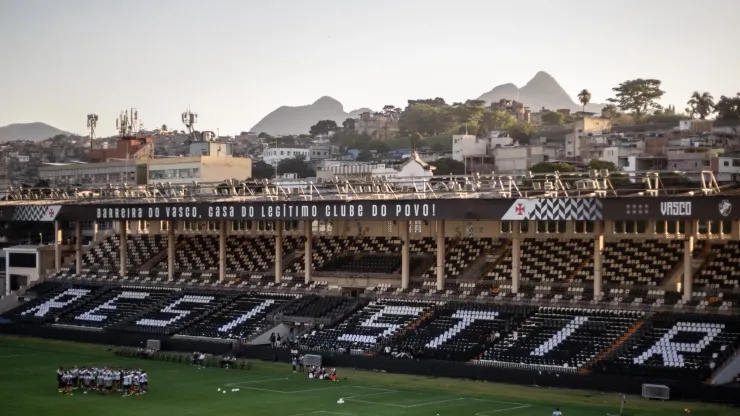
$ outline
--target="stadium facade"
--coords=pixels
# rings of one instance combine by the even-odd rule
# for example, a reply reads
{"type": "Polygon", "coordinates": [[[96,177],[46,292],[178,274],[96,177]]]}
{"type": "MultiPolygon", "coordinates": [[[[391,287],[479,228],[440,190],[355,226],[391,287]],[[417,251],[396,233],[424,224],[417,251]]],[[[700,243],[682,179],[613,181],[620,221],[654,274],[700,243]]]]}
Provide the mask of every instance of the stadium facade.
{"type": "Polygon", "coordinates": [[[583,386],[591,375],[622,377],[625,386],[647,383],[676,386],[724,385],[740,372],[740,326],[736,304],[740,297],[736,268],[740,252],[740,194],[709,181],[694,189],[655,187],[647,173],[643,190],[631,183],[618,190],[605,181],[547,176],[526,178],[527,192],[499,177],[446,178],[436,183],[385,184],[381,182],[306,184],[287,191],[269,182],[213,184],[212,192],[195,192],[181,186],[88,190],[82,193],[59,190],[19,192],[0,204],[0,221],[48,221],[56,227],[55,274],[36,286],[37,297],[5,314],[17,333],[73,334],[106,343],[124,333],[158,338],[173,348],[212,343],[214,352],[238,339],[252,347],[265,344],[266,334],[280,331],[303,349],[347,361],[345,353],[384,356],[383,360],[423,358],[446,374],[464,375],[466,368],[481,378],[492,379],[503,370],[524,381],[531,370],[567,376],[571,386],[583,386]],[[83,221],[112,222],[113,227],[84,251],[80,225],[83,221]],[[61,244],[72,223],[73,247],[61,244]],[[74,259],[64,258],[65,248],[74,252],[74,259]],[[46,329],[28,324],[51,324],[46,329]]]}

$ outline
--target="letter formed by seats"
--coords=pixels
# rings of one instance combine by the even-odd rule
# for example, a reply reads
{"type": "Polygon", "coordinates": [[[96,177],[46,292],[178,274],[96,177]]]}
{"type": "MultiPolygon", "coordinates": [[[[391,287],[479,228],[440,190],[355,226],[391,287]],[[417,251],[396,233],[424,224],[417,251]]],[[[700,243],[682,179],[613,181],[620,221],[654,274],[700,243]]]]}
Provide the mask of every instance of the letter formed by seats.
{"type": "Polygon", "coordinates": [[[656,355],[662,356],[664,366],[668,367],[681,368],[685,367],[684,357],[682,353],[701,353],[714,339],[725,328],[725,324],[690,323],[692,322],[677,322],[666,334],[647,350],[633,359],[634,364],[644,364],[647,360],[656,355]],[[673,338],[682,332],[705,333],[704,337],[696,343],[672,342],[673,338]]]}
{"type": "Polygon", "coordinates": [[[425,309],[421,307],[407,307],[392,305],[385,305],[383,308],[376,312],[359,325],[366,328],[377,328],[380,332],[374,335],[358,334],[344,334],[336,340],[341,341],[352,341],[376,345],[378,337],[390,335],[396,332],[402,326],[397,322],[380,322],[379,318],[383,317],[394,316],[398,317],[401,321],[419,316],[425,309]]]}
{"type": "Polygon", "coordinates": [[[59,310],[64,308],[67,306],[72,304],[91,292],[92,291],[88,289],[70,288],[46,301],[36,306],[22,312],[21,315],[32,315],[36,317],[44,317],[51,311],[55,309],[59,310]]]}
{"type": "Polygon", "coordinates": [[[160,311],[160,313],[174,314],[175,316],[169,319],[157,319],[145,318],[139,319],[135,325],[157,327],[168,327],[191,313],[193,311],[186,309],[176,309],[179,305],[184,303],[207,304],[216,298],[212,296],[202,296],[186,295],[176,300],[160,311]]]}
{"type": "Polygon", "coordinates": [[[425,346],[427,348],[435,348],[450,340],[459,333],[471,325],[477,320],[495,320],[499,314],[496,312],[461,310],[459,310],[451,317],[455,319],[460,319],[460,322],[447,330],[434,339],[428,342],[425,346]]]}
{"type": "Polygon", "coordinates": [[[224,325],[218,328],[218,332],[224,332],[229,333],[236,327],[248,321],[259,314],[272,305],[276,301],[273,299],[269,299],[262,302],[254,307],[250,310],[240,315],[231,321],[224,325]]]}
{"type": "Polygon", "coordinates": [[[530,356],[537,356],[541,357],[553,350],[564,341],[572,334],[588,321],[588,316],[576,316],[563,328],[553,335],[553,336],[530,352],[530,356]]]}
{"type": "Polygon", "coordinates": [[[101,322],[106,320],[109,316],[102,314],[98,314],[98,312],[105,311],[113,311],[117,310],[116,303],[119,299],[133,299],[142,300],[148,297],[150,293],[146,292],[124,291],[106,302],[94,308],[76,316],[75,319],[78,320],[93,322],[101,322]]]}

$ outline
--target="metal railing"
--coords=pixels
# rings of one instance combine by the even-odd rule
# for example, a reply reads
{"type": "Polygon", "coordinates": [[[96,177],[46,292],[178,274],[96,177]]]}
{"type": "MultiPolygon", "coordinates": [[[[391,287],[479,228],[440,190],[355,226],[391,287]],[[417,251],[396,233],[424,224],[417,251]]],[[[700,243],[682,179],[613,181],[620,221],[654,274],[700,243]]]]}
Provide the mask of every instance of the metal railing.
{"type": "Polygon", "coordinates": [[[220,182],[177,184],[166,182],[144,185],[111,184],[90,187],[8,188],[0,205],[132,203],[193,202],[313,201],[326,200],[341,201],[364,200],[463,199],[595,197],[682,195],[711,195],[737,193],[734,183],[720,187],[711,171],[666,171],[610,172],[606,170],[591,170],[580,172],[559,172],[536,174],[528,171],[517,175],[492,173],[488,174],[475,173],[464,175],[408,177],[373,177],[369,179],[354,179],[339,177],[326,181],[312,179],[292,180],[277,179],[245,180],[232,179],[220,182]]]}

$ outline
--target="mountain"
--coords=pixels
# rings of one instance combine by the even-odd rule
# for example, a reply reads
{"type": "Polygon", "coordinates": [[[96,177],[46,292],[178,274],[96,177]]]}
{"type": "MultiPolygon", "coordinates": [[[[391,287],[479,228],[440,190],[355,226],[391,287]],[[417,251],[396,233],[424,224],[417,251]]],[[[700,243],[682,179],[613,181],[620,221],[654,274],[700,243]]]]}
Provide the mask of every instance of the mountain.
{"type": "Polygon", "coordinates": [[[19,140],[37,141],[41,141],[59,134],[67,135],[71,134],[44,123],[36,122],[34,123],[21,123],[11,124],[0,128],[0,142],[19,140]]]}
{"type": "Polygon", "coordinates": [[[332,97],[324,96],[315,101],[313,104],[302,106],[282,106],[273,111],[260,120],[250,131],[258,133],[265,132],[272,135],[303,134],[307,134],[311,126],[320,120],[335,120],[340,127],[342,122],[348,118],[355,118],[361,113],[372,110],[365,108],[358,109],[348,113],[344,111],[343,105],[338,101],[332,97]]]}
{"type": "MultiPolygon", "coordinates": [[[[574,111],[582,111],[582,106],[576,100],[576,94],[572,95],[568,94],[552,76],[546,72],[540,71],[528,82],[521,89],[511,83],[500,85],[485,93],[478,98],[484,100],[488,103],[496,102],[502,99],[515,100],[521,102],[535,112],[544,107],[550,110],[565,109],[570,109],[574,111]]],[[[592,103],[586,106],[586,111],[599,113],[604,104],[592,103]]]]}

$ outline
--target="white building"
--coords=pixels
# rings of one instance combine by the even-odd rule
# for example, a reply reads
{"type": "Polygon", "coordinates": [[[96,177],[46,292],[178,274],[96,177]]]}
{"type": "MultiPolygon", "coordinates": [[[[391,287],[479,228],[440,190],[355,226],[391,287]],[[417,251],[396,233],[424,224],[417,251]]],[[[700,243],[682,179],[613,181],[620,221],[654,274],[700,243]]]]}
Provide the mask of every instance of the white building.
{"type": "Polygon", "coordinates": [[[429,165],[420,158],[417,152],[413,152],[410,158],[403,163],[398,170],[388,167],[379,167],[373,170],[372,176],[377,177],[385,177],[388,181],[396,184],[399,188],[414,189],[417,191],[423,191],[426,183],[433,175],[433,171],[434,167],[429,165]]]}
{"type": "Polygon", "coordinates": [[[231,144],[218,142],[193,142],[190,147],[190,156],[183,157],[119,160],[97,163],[60,163],[44,166],[39,169],[39,177],[56,186],[75,185],[94,187],[111,185],[141,185],[162,183],[183,184],[220,182],[229,179],[245,180],[252,176],[252,159],[233,157],[231,144]]]}
{"type": "Polygon", "coordinates": [[[290,146],[288,147],[272,147],[264,149],[262,156],[264,162],[276,168],[282,160],[298,158],[307,162],[310,162],[310,149],[299,146],[290,146]]]}
{"type": "Polygon", "coordinates": [[[495,171],[498,173],[521,173],[527,171],[532,165],[545,161],[545,155],[543,146],[508,146],[506,147],[497,147],[492,149],[491,153],[494,158],[495,171]]]}
{"type": "Polygon", "coordinates": [[[313,144],[309,147],[310,155],[310,160],[314,162],[322,160],[329,159],[334,151],[330,144],[313,144]]]}
{"type": "Polygon", "coordinates": [[[711,160],[711,167],[717,181],[733,181],[740,180],[740,154],[730,154],[726,155],[721,155],[711,160]]]}
{"type": "Polygon", "coordinates": [[[474,135],[453,135],[452,140],[452,158],[457,161],[463,162],[466,157],[474,155],[486,155],[489,147],[490,140],[487,138],[479,138],[474,135]]]}

